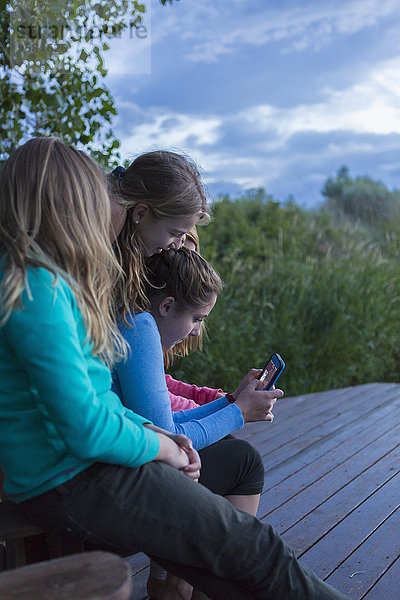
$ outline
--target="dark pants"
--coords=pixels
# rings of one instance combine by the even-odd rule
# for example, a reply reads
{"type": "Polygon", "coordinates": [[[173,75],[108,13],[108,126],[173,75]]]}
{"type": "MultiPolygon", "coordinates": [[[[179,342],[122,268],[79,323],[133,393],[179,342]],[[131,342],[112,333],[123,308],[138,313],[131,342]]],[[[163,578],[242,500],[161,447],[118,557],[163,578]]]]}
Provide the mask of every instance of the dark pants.
{"type": "Polygon", "coordinates": [[[23,502],[21,506],[55,531],[66,532],[126,556],[142,550],[169,571],[187,580],[214,599],[229,600],[343,600],[344,596],[320,580],[308,570],[300,566],[294,555],[271,526],[263,524],[247,513],[234,509],[229,502],[164,463],[152,462],[135,469],[99,463],[77,475],[73,479],[42,495],[23,502]]]}
{"type": "Polygon", "coordinates": [[[199,482],[213,492],[221,496],[232,495],[250,495],[261,494],[264,484],[264,467],[259,452],[248,442],[229,435],[217,442],[199,451],[202,465],[199,482]]]}

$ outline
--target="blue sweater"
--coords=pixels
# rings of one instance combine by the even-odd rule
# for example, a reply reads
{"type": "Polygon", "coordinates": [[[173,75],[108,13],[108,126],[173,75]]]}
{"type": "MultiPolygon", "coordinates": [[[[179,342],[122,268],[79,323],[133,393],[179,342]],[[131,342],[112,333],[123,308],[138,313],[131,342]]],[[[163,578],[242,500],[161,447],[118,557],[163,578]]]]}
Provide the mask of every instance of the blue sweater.
{"type": "Polygon", "coordinates": [[[120,329],[131,349],[128,361],[117,365],[113,374],[113,388],[120,397],[124,405],[141,415],[149,419],[156,425],[172,432],[185,434],[192,440],[195,448],[199,450],[215,442],[235,430],[242,428],[244,423],[240,409],[234,404],[229,404],[224,396],[200,407],[173,413],[165,379],[163,354],[160,336],[155,320],[147,311],[130,317],[128,321],[133,327],[127,327],[125,323],[120,322],[120,329]]]}
{"type": "Polygon", "coordinates": [[[154,459],[160,449],[157,434],[142,425],[148,421],[123,407],[118,397],[111,390],[111,376],[109,370],[98,357],[92,355],[91,346],[86,341],[86,329],[72,290],[65,280],[59,275],[55,284],[53,274],[42,268],[28,268],[29,295],[25,290],[22,295],[23,309],[14,311],[0,332],[0,463],[5,474],[5,491],[16,502],[42,493],[70,479],[96,461],[101,461],[135,467],[154,459]]]}

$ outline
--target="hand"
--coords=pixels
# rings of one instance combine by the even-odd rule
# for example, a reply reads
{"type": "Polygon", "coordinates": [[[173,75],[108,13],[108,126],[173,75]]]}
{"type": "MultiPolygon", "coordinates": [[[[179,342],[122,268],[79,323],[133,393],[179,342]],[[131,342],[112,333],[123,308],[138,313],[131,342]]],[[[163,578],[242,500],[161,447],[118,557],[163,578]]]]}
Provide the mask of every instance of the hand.
{"type": "Polygon", "coordinates": [[[246,374],[242,380],[239,385],[233,393],[234,398],[238,398],[241,392],[246,388],[248,384],[260,375],[262,371],[262,369],[255,369],[253,368],[246,374]]]}
{"type": "Polygon", "coordinates": [[[160,450],[155,460],[160,460],[182,471],[186,475],[197,482],[200,475],[201,461],[197,452],[193,447],[192,442],[187,436],[180,434],[173,434],[166,430],[149,423],[146,423],[144,426],[156,432],[160,441],[160,450]],[[177,464],[176,460],[181,460],[186,457],[184,464],[177,464]],[[182,454],[179,456],[175,456],[177,449],[182,454]],[[170,453],[175,449],[175,454],[170,453]],[[170,442],[166,442],[166,437],[170,442]]]}
{"type": "Polygon", "coordinates": [[[192,441],[186,436],[182,434],[170,434],[171,439],[173,439],[178,446],[185,452],[189,460],[189,464],[186,466],[180,469],[187,476],[195,481],[198,481],[200,474],[201,465],[201,461],[200,457],[198,453],[193,447],[192,441]]]}
{"type": "Polygon", "coordinates": [[[226,394],[226,392],[217,392],[215,396],[215,399],[218,399],[225,396],[226,394]]]}
{"type": "Polygon", "coordinates": [[[170,435],[166,435],[162,433],[155,432],[159,439],[160,445],[159,451],[154,460],[158,460],[164,462],[177,469],[182,469],[185,467],[189,466],[190,462],[187,453],[172,439],[170,435]]]}
{"type": "Polygon", "coordinates": [[[276,399],[282,397],[284,394],[282,390],[278,389],[273,389],[269,391],[255,389],[259,381],[253,379],[240,393],[235,402],[235,403],[240,409],[245,422],[264,421],[272,421],[274,417],[271,411],[275,403],[276,399]]]}

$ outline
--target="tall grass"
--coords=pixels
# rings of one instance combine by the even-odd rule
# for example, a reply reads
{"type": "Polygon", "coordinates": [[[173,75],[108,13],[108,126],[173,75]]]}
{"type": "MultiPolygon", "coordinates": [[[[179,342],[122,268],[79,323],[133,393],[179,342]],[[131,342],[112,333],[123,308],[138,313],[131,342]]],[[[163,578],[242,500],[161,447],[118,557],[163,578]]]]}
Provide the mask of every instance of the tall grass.
{"type": "Polygon", "coordinates": [[[224,280],[224,290],[209,318],[208,327],[209,339],[203,352],[197,352],[175,364],[173,374],[183,380],[233,390],[244,373],[253,366],[263,367],[272,352],[280,352],[288,366],[278,382],[287,394],[300,394],[374,381],[400,381],[400,267],[397,257],[369,237],[361,226],[347,221],[339,223],[327,212],[311,213],[292,205],[282,207],[271,201],[253,198],[234,202],[228,200],[216,205],[213,223],[200,232],[203,253],[220,272],[224,280]]]}

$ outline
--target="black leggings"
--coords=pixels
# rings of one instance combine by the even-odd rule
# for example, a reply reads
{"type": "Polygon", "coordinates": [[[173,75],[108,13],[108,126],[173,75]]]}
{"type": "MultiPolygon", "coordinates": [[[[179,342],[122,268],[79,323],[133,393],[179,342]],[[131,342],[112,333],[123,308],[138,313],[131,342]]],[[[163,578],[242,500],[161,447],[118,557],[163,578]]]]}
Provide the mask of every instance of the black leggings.
{"type": "Polygon", "coordinates": [[[211,491],[223,497],[229,494],[242,495],[252,495],[261,493],[264,485],[264,469],[261,458],[258,452],[252,445],[245,441],[231,436],[227,436],[221,440],[203,449],[199,452],[202,463],[199,482],[211,491]]]}

